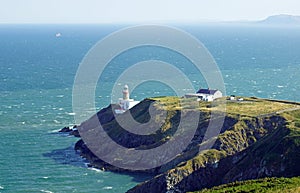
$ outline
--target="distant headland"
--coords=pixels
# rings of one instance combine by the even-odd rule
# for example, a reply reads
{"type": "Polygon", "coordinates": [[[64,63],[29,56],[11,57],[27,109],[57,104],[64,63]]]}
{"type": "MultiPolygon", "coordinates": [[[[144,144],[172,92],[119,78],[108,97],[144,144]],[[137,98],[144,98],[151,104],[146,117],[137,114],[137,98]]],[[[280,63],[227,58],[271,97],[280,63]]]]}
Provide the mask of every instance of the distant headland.
{"type": "Polygon", "coordinates": [[[258,22],[258,23],[263,24],[281,25],[300,25],[300,16],[297,16],[285,14],[279,14],[281,15],[276,15],[270,16],[267,18],[263,20],[258,22]]]}
{"type": "Polygon", "coordinates": [[[224,24],[235,24],[259,26],[300,26],[300,16],[284,14],[280,14],[278,15],[272,15],[267,17],[263,19],[257,20],[242,20],[228,21],[210,22],[205,22],[208,23],[212,23],[219,24],[217,23],[224,24]]]}

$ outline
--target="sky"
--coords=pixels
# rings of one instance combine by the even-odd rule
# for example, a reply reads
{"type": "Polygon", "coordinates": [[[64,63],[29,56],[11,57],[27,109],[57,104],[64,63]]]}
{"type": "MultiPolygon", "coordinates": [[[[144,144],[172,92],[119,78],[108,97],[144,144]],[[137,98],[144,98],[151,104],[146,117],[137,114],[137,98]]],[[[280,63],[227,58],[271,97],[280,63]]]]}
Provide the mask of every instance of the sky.
{"type": "Polygon", "coordinates": [[[260,20],[272,15],[283,14],[300,15],[300,0],[0,0],[0,23],[121,23],[132,22],[136,23],[151,22],[188,22],[211,21],[221,21],[260,20]]]}

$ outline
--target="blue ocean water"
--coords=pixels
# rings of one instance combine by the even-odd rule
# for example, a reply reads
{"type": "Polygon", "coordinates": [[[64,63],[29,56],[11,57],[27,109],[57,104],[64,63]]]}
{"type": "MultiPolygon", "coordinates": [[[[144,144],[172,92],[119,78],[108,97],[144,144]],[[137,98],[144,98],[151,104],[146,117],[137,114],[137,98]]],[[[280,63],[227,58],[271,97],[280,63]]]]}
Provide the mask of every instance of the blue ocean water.
{"type": "MultiPolygon", "coordinates": [[[[0,192],[124,192],[146,178],[145,176],[119,174],[94,170],[85,166],[85,162],[73,150],[73,146],[77,139],[66,135],[57,134],[57,130],[65,126],[75,124],[72,112],[72,88],[76,71],[82,59],[91,47],[102,38],[123,26],[102,25],[0,25],[0,172],[0,192]],[[61,33],[62,37],[55,37],[56,33],[61,33]]],[[[181,25],[180,27],[198,38],[212,54],[221,70],[224,80],[227,94],[241,95],[300,101],[300,28],[289,28],[224,25],[181,25]]],[[[103,82],[96,92],[97,103],[97,110],[110,103],[110,88],[114,83],[116,77],[132,63],[145,59],[158,59],[177,65],[192,81],[196,88],[205,85],[204,81],[184,59],[165,50],[146,48],[133,50],[120,56],[111,62],[111,66],[102,77],[103,82]]],[[[139,86],[132,93],[132,97],[138,100],[151,96],[170,95],[175,94],[169,87],[153,82],[139,86]]]]}

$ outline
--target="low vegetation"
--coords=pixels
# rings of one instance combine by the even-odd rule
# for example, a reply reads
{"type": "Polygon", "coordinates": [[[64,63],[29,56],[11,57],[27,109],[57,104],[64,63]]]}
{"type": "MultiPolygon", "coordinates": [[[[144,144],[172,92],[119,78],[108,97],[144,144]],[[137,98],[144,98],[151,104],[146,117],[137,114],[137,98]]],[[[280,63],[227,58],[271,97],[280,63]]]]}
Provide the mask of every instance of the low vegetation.
{"type": "Polygon", "coordinates": [[[300,191],[300,177],[296,177],[292,178],[267,178],[255,180],[251,180],[240,182],[236,182],[228,184],[215,187],[211,189],[205,189],[201,191],[197,192],[198,193],[243,193],[276,193],[299,193],[300,191]]]}
{"type": "MultiPolygon", "coordinates": [[[[270,114],[277,114],[287,111],[296,109],[300,109],[300,103],[284,101],[272,100],[264,99],[260,99],[252,97],[245,98],[241,101],[235,100],[233,101],[229,100],[225,97],[219,99],[212,102],[197,101],[195,98],[190,98],[168,97],[157,97],[149,99],[157,101],[156,105],[163,109],[170,110],[195,109],[203,111],[214,111],[212,110],[221,111],[226,111],[227,114],[237,114],[237,115],[254,117],[261,116],[266,116],[270,114]]],[[[300,126],[300,120],[299,123],[300,126]]]]}

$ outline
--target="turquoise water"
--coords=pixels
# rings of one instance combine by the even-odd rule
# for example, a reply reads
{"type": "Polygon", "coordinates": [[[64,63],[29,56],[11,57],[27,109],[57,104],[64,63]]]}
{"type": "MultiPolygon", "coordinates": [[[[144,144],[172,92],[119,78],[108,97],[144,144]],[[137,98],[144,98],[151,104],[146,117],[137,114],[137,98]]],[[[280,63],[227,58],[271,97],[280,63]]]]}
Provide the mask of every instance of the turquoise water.
{"type": "MultiPolygon", "coordinates": [[[[99,40],[122,26],[63,25],[39,25],[35,26],[25,25],[1,25],[0,30],[0,155],[0,192],[124,192],[147,177],[143,176],[124,175],[108,172],[104,172],[85,167],[85,160],[81,159],[73,150],[73,146],[77,139],[66,135],[57,134],[58,129],[75,123],[72,114],[72,86],[77,67],[88,50],[99,40]],[[59,38],[54,37],[59,31],[63,35],[59,38]]],[[[226,94],[247,95],[268,98],[284,99],[300,101],[300,29],[261,28],[245,26],[183,26],[183,28],[200,39],[214,56],[222,72],[226,87],[226,94]]],[[[164,60],[171,63],[181,61],[180,57],[167,57],[170,53],[146,49],[133,51],[141,54],[124,55],[112,62],[111,67],[107,72],[106,82],[97,91],[97,108],[105,107],[110,101],[109,87],[114,83],[114,75],[119,73],[127,66],[120,67],[120,63],[124,63],[124,56],[129,63],[141,60],[137,56],[149,58],[158,53],[163,53],[158,59],[164,60]],[[148,53],[147,57],[142,53],[148,53]]],[[[142,85],[132,92],[132,97],[138,100],[155,95],[169,95],[174,93],[166,86],[151,83],[142,85]]],[[[196,88],[205,84],[202,77],[198,76],[189,65],[182,60],[180,68],[191,78],[196,88]]]]}
{"type": "Polygon", "coordinates": [[[84,160],[74,152],[73,146],[77,139],[66,135],[57,134],[57,130],[64,125],[68,125],[73,123],[73,117],[67,114],[71,111],[71,94],[69,89],[51,89],[49,90],[26,90],[1,93],[1,126],[0,149],[1,153],[0,157],[0,185],[1,187],[0,192],[40,192],[44,191],[59,192],[123,192],[136,184],[138,181],[135,176],[131,176],[99,171],[86,168],[84,160]]]}

